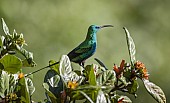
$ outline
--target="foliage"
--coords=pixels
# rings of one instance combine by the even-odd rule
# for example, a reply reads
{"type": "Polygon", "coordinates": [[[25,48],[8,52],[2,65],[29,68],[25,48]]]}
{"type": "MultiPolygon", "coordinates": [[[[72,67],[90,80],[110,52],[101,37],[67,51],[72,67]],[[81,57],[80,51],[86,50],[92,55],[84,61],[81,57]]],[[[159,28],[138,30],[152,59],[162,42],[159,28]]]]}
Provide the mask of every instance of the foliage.
{"type": "Polygon", "coordinates": [[[2,20],[3,28],[5,35],[1,36],[0,43],[1,48],[0,55],[0,75],[2,79],[0,81],[0,95],[1,99],[0,102],[14,102],[12,101],[29,103],[32,101],[31,96],[34,92],[35,89],[31,78],[28,77],[28,75],[38,72],[40,70],[50,67],[45,76],[43,86],[45,90],[46,98],[43,102],[50,103],[64,103],[71,102],[75,103],[77,101],[81,100],[82,102],[89,103],[132,103],[129,97],[120,94],[116,91],[121,91],[124,93],[128,93],[133,95],[137,98],[137,91],[139,88],[138,79],[142,80],[148,93],[159,103],[166,103],[166,98],[163,92],[160,87],[149,81],[149,76],[148,71],[143,62],[137,61],[135,57],[136,51],[134,42],[130,34],[126,28],[124,28],[126,35],[127,44],[130,57],[130,63],[128,63],[124,60],[121,61],[120,66],[114,65],[112,69],[108,69],[99,59],[95,58],[99,65],[95,64],[87,65],[85,67],[81,67],[80,66],[81,70],[75,68],[73,69],[70,61],[68,56],[63,54],[58,63],[52,59],[49,63],[49,66],[42,68],[37,71],[24,75],[22,72],[22,67],[33,67],[36,65],[33,59],[33,54],[22,47],[26,44],[22,34],[17,34],[15,30],[12,35],[10,34],[7,26],[3,19],[2,20]],[[16,53],[23,55],[24,59],[17,57],[16,53]]]}
{"type": "Polygon", "coordinates": [[[145,66],[142,62],[138,61],[136,61],[135,55],[136,51],[134,42],[130,34],[126,28],[124,28],[126,35],[127,42],[129,54],[130,56],[130,64],[125,62],[123,59],[120,65],[121,66],[114,65],[113,69],[107,69],[105,65],[99,59],[95,58],[95,59],[100,65],[101,66],[94,64],[85,66],[81,72],[81,70],[77,70],[75,71],[72,69],[70,61],[67,55],[63,55],[60,60],[59,64],[50,68],[53,69],[48,71],[45,77],[44,87],[46,91],[47,97],[47,101],[50,102],[59,102],[63,103],[68,102],[74,102],[78,100],[81,100],[85,102],[95,103],[132,103],[132,101],[128,97],[123,95],[119,95],[116,91],[121,91],[125,93],[125,92],[133,95],[137,97],[136,93],[139,88],[139,85],[137,80],[138,78],[142,80],[145,86],[147,91],[151,94],[152,97],[160,103],[166,103],[166,99],[164,94],[160,87],[149,81],[149,75],[147,70],[145,66]],[[49,72],[53,72],[53,77],[52,74],[52,73],[49,72]]]}
{"type": "Polygon", "coordinates": [[[25,41],[23,37],[23,33],[19,34],[14,30],[12,34],[10,34],[9,30],[6,24],[2,18],[3,29],[5,34],[6,35],[1,35],[0,38],[0,78],[1,76],[0,83],[0,102],[4,103],[9,102],[23,102],[30,103],[30,97],[33,93],[35,90],[35,88],[31,79],[27,77],[24,77],[24,75],[22,72],[22,68],[25,67],[33,67],[36,65],[34,61],[33,60],[33,54],[22,47],[27,44],[25,42],[25,41]],[[22,59],[16,56],[19,54],[21,54],[24,58],[22,59]]]}

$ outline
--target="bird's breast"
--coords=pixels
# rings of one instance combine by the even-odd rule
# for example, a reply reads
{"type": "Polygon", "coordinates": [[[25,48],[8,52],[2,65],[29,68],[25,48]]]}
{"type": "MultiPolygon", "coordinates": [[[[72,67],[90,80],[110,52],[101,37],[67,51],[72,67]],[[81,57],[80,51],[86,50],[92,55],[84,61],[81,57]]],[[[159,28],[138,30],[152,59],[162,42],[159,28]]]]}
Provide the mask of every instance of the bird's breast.
{"type": "Polygon", "coordinates": [[[93,43],[92,45],[91,52],[92,56],[96,51],[97,43],[93,43]]]}

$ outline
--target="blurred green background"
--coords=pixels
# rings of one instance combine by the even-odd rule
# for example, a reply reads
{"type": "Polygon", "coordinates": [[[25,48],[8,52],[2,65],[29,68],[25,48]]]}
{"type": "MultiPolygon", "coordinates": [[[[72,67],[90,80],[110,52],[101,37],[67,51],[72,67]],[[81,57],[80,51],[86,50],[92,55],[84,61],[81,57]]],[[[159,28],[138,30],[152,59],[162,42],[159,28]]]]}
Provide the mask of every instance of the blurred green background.
{"type": "MultiPolygon", "coordinates": [[[[125,38],[125,34],[123,29],[124,25],[128,29],[132,36],[136,45],[137,52],[136,57],[140,61],[144,62],[150,74],[150,80],[161,87],[165,93],[167,99],[170,95],[169,87],[168,83],[170,82],[169,76],[170,72],[170,64],[169,66],[170,58],[170,12],[170,1],[166,0],[65,0],[63,1],[57,0],[2,0],[0,2],[0,18],[4,18],[12,33],[14,28],[19,33],[23,33],[25,38],[28,45],[26,49],[34,53],[34,59],[37,64],[37,66],[33,68],[24,68],[24,72],[27,73],[48,65],[48,61],[52,59],[58,61],[58,60],[62,54],[66,54],[81,42],[85,38],[88,26],[92,24],[102,25],[103,24],[110,24],[114,25],[114,28],[109,28],[103,29],[97,33],[98,41],[98,46],[96,54],[88,60],[86,64],[95,63],[97,62],[92,58],[96,57],[103,61],[111,70],[114,63],[119,65],[122,59],[124,59],[129,62],[129,58],[125,38]]],[[[43,79],[47,69],[39,72],[34,75],[34,84],[36,88],[33,98],[36,102],[37,101],[45,99],[44,90],[42,87],[43,79]]],[[[134,103],[156,103],[156,101],[148,94],[143,86],[142,82],[139,80],[140,84],[140,88],[138,92],[138,98],[135,99],[133,96],[130,96],[134,103]]],[[[1,36],[3,33],[2,29],[0,29],[1,36]]]]}

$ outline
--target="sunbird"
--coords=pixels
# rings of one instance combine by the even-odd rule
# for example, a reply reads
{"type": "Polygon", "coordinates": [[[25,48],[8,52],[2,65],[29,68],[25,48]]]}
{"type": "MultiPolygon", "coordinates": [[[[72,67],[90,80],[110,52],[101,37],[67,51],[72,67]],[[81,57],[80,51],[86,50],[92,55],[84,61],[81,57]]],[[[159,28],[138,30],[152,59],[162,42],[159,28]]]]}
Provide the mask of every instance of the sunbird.
{"type": "Polygon", "coordinates": [[[75,48],[70,52],[67,55],[69,58],[71,62],[77,63],[81,66],[84,66],[85,60],[92,56],[96,51],[97,45],[97,38],[96,33],[101,29],[107,27],[114,27],[111,25],[102,25],[104,26],[91,25],[88,29],[87,35],[84,41],[75,48]]]}
{"type": "MultiPolygon", "coordinates": [[[[77,63],[81,66],[84,67],[85,60],[92,56],[96,51],[97,45],[97,38],[96,33],[101,29],[107,27],[114,27],[111,25],[105,25],[99,26],[95,25],[91,25],[88,29],[88,30],[85,40],[81,43],[75,48],[66,55],[69,57],[69,58],[71,62],[77,63]]],[[[27,76],[37,72],[44,69],[52,66],[59,63],[60,62],[55,62],[57,63],[54,63],[48,66],[42,68],[36,71],[30,73],[25,76],[27,76]]]]}

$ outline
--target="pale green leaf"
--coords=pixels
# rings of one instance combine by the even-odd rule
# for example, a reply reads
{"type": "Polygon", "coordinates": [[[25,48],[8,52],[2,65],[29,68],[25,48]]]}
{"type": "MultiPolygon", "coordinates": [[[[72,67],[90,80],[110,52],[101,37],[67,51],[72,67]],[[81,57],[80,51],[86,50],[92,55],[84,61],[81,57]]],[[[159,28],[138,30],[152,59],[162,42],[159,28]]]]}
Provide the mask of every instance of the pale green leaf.
{"type": "Polygon", "coordinates": [[[143,78],[143,82],[144,84],[146,89],[151,96],[159,103],[166,103],[166,98],[164,93],[161,88],[148,80],[144,79],[143,78]]]}
{"type": "Polygon", "coordinates": [[[109,86],[111,86],[109,85],[114,86],[116,79],[116,75],[114,71],[112,70],[107,70],[103,72],[99,74],[98,73],[97,80],[97,84],[100,85],[105,85],[109,86]]]}
{"type": "Polygon", "coordinates": [[[4,98],[6,94],[5,95],[5,91],[7,94],[9,90],[9,78],[11,77],[9,77],[7,72],[2,70],[0,74],[0,79],[1,77],[0,82],[0,97],[3,98],[4,98]]]}
{"type": "Polygon", "coordinates": [[[35,89],[35,88],[31,79],[30,78],[26,78],[26,80],[28,88],[29,94],[30,96],[34,93],[35,89]]]}
{"type": "Polygon", "coordinates": [[[120,96],[118,99],[118,101],[121,100],[123,101],[120,103],[132,103],[132,101],[130,100],[131,99],[126,96],[120,96]]]}
{"type": "Polygon", "coordinates": [[[9,78],[10,76],[9,81],[9,93],[13,93],[14,92],[17,85],[18,79],[18,74],[9,74],[9,78]]]}
{"type": "Polygon", "coordinates": [[[122,75],[119,79],[118,77],[119,81],[121,81],[126,87],[128,84],[125,77],[122,75]]]}
{"type": "Polygon", "coordinates": [[[67,55],[63,55],[60,60],[60,64],[59,69],[60,74],[64,81],[66,82],[70,81],[70,75],[68,75],[72,72],[71,63],[68,56],[67,55]]]}
{"type": "Polygon", "coordinates": [[[75,72],[72,71],[71,63],[68,56],[67,55],[63,55],[60,60],[59,71],[59,73],[63,81],[64,81],[65,85],[67,85],[67,82],[70,81],[74,81],[75,82],[80,81],[84,78],[82,76],[78,76],[75,72]]]}
{"type": "Polygon", "coordinates": [[[7,35],[11,34],[9,32],[9,30],[3,18],[2,17],[2,21],[3,29],[5,34],[7,35]]]}
{"type": "Polygon", "coordinates": [[[102,92],[104,91],[99,90],[98,93],[96,103],[107,103],[107,100],[104,93],[102,92]]]}
{"type": "Polygon", "coordinates": [[[129,31],[124,27],[123,29],[125,30],[127,43],[128,47],[128,49],[130,57],[131,64],[132,64],[133,66],[136,61],[135,55],[136,51],[134,42],[131,36],[130,35],[129,31]]]}

